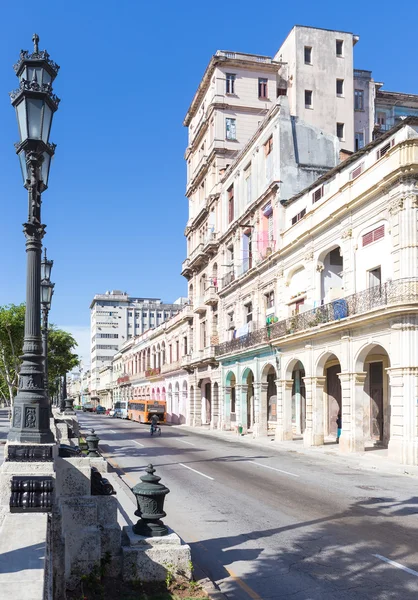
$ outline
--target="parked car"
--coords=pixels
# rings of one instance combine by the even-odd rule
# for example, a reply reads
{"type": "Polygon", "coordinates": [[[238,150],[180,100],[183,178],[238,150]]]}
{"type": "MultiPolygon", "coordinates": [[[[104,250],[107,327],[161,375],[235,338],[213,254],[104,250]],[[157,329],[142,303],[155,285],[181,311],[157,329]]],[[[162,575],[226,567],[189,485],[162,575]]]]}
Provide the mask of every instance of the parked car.
{"type": "Polygon", "coordinates": [[[106,412],[106,411],[105,407],[101,406],[102,405],[98,405],[95,410],[96,413],[99,414],[105,414],[106,412]]]}
{"type": "Polygon", "coordinates": [[[95,409],[93,405],[89,403],[85,403],[82,408],[83,412],[94,412],[95,409]]]}

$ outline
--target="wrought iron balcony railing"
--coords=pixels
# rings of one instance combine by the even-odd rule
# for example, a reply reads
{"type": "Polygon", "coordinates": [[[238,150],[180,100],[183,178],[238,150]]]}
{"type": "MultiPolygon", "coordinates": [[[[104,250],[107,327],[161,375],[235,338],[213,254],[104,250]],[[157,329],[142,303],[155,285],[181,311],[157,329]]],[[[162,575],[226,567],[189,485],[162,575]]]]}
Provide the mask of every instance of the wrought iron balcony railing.
{"type": "Polygon", "coordinates": [[[388,282],[348,296],[288,318],[257,330],[235,339],[228,341],[216,346],[215,355],[218,356],[246,349],[282,337],[318,326],[339,321],[345,318],[375,310],[376,308],[411,303],[418,303],[418,278],[408,278],[388,282]]]}

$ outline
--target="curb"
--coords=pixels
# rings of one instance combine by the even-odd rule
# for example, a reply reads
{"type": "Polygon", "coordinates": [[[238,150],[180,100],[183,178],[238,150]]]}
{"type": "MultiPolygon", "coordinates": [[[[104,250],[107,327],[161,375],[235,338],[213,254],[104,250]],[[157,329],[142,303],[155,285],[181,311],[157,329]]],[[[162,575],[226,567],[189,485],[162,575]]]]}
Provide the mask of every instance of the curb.
{"type": "MultiPolygon", "coordinates": [[[[202,588],[208,595],[211,600],[228,600],[228,598],[219,588],[216,583],[211,580],[206,574],[200,565],[193,563],[193,578],[202,588]]],[[[113,474],[117,477],[118,483],[127,495],[128,497],[132,497],[133,495],[132,491],[128,484],[123,479],[123,469],[114,467],[103,453],[101,453],[102,457],[107,463],[109,467],[109,473],[113,474]]],[[[132,498],[134,506],[134,499],[132,498]]]]}
{"type": "Polygon", "coordinates": [[[194,578],[202,588],[208,595],[212,600],[228,600],[228,598],[220,589],[206,574],[198,564],[194,564],[194,578]]]}

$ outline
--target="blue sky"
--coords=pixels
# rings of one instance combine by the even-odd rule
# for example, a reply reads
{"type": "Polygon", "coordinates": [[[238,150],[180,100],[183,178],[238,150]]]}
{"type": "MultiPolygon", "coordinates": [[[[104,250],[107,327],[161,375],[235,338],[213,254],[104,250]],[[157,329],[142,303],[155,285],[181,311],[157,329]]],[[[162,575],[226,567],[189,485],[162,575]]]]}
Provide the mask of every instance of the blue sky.
{"type": "Polygon", "coordinates": [[[21,48],[32,49],[32,33],[40,34],[40,44],[61,67],[54,89],[62,101],[53,123],[51,140],[58,144],[51,170],[49,190],[43,195],[43,221],[48,226],[44,242],[54,263],[52,278],[56,285],[50,320],[73,331],[80,342],[81,354],[86,354],[88,342],[89,306],[93,294],[119,288],[133,295],[158,296],[169,302],[186,293],[186,283],[179,274],[186,252],[183,230],[187,219],[184,155],[187,134],[182,121],[209,59],[218,48],[273,55],[294,23],[350,31],[361,36],[355,48],[355,67],[373,70],[375,80],[384,81],[386,89],[418,93],[416,70],[416,2],[405,0],[398,10],[394,2],[333,2],[265,3],[231,0],[224,4],[183,1],[105,0],[21,2],[2,2],[0,33],[0,155],[4,180],[0,197],[2,221],[1,244],[3,253],[0,304],[24,302],[25,286],[25,247],[21,225],[26,217],[27,200],[13,146],[19,134],[8,94],[18,82],[12,68],[21,48]]]}

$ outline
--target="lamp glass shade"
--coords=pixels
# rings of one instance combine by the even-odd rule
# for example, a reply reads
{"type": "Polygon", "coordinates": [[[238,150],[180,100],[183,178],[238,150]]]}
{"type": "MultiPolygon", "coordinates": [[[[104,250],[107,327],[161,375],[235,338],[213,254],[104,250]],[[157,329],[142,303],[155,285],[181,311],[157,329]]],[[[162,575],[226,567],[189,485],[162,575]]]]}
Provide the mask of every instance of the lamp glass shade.
{"type": "Polygon", "coordinates": [[[41,303],[45,305],[49,308],[50,308],[52,298],[53,290],[53,283],[52,285],[49,281],[43,280],[41,282],[41,303]]]}
{"type": "Polygon", "coordinates": [[[52,111],[50,107],[47,103],[44,103],[43,111],[42,130],[42,140],[47,144],[48,142],[52,120],[52,115],[53,115],[52,111]]]}
{"type": "Polygon", "coordinates": [[[26,153],[22,148],[18,154],[19,159],[20,163],[23,181],[24,185],[25,185],[28,178],[27,169],[26,157],[26,153]]]}
{"type": "Polygon", "coordinates": [[[24,71],[27,72],[27,76],[23,78],[29,81],[36,80],[39,85],[46,83],[51,83],[51,77],[49,73],[43,68],[38,66],[37,67],[31,66],[27,66],[24,71]]]}
{"type": "Polygon", "coordinates": [[[27,108],[29,136],[28,137],[32,139],[41,139],[42,127],[42,117],[44,102],[42,98],[26,97],[27,108]]]}
{"type": "Polygon", "coordinates": [[[16,111],[18,123],[20,137],[20,141],[27,139],[28,135],[27,122],[26,103],[24,97],[21,102],[16,106],[16,111]]]}
{"type": "Polygon", "coordinates": [[[43,285],[43,282],[47,282],[46,283],[50,282],[51,270],[52,270],[53,262],[52,260],[48,260],[44,257],[43,256],[41,263],[41,277],[42,281],[41,285],[43,285]]]}
{"type": "Polygon", "coordinates": [[[51,156],[48,152],[44,152],[43,155],[44,160],[43,161],[41,171],[41,178],[46,188],[48,184],[49,175],[51,160],[51,156]]]}

